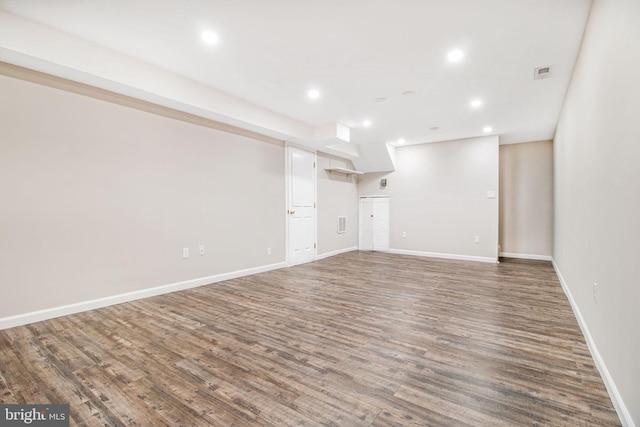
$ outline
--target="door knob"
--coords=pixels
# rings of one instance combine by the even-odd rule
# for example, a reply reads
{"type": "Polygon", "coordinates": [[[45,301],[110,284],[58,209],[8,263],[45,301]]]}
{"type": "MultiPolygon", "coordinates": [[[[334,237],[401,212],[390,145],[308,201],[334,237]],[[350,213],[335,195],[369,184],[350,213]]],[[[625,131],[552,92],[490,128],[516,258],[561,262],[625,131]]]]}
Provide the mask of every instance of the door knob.
{"type": "Polygon", "coordinates": [[[296,212],[292,210],[291,212],[290,210],[290,215],[294,215],[295,213],[296,212]]]}

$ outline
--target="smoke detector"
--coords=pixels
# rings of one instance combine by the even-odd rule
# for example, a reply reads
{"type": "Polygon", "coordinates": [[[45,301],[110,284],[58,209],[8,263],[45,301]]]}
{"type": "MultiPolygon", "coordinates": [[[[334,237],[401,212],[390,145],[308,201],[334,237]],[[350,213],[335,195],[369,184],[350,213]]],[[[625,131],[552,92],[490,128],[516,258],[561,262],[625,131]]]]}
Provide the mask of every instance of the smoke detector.
{"type": "Polygon", "coordinates": [[[551,68],[550,66],[546,66],[544,67],[539,67],[534,69],[534,79],[542,79],[547,78],[551,76],[551,68]]]}

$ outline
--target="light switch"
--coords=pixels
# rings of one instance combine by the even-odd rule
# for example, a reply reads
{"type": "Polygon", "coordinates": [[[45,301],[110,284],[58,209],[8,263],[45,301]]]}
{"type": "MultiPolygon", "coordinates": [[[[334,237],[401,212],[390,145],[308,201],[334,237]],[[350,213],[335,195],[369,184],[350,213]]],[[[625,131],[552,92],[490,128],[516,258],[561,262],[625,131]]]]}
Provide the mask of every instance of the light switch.
{"type": "Polygon", "coordinates": [[[491,190],[487,191],[487,198],[490,199],[495,199],[496,197],[496,191],[494,190],[491,190]]]}

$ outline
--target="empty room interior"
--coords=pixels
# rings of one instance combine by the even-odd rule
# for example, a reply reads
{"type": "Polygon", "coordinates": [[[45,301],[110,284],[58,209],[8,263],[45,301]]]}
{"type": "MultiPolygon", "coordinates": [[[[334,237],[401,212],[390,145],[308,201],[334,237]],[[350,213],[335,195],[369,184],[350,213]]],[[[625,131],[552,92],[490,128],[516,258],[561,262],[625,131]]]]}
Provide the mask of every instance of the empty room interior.
{"type": "Polygon", "coordinates": [[[637,0],[255,1],[0,0],[0,425],[60,404],[68,426],[640,426],[640,275],[638,271],[640,231],[640,4],[637,0]]]}

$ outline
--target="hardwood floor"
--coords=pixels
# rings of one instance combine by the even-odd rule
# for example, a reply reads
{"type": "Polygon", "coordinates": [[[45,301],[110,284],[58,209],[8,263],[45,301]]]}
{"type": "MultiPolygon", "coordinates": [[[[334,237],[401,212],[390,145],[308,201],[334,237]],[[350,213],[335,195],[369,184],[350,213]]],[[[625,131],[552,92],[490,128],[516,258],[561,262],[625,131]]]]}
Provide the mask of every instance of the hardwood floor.
{"type": "Polygon", "coordinates": [[[496,265],[363,252],[352,252],[312,263],[0,331],[0,402],[5,403],[70,403],[71,425],[88,426],[284,426],[293,425],[368,426],[619,426],[620,424],[567,301],[549,262],[508,260],[496,265]]]}

